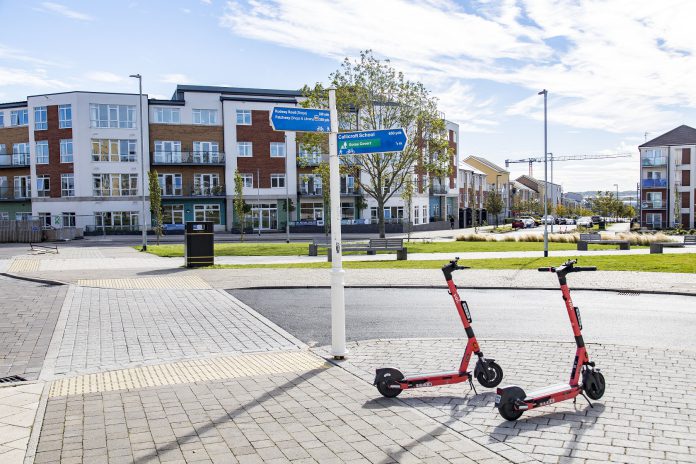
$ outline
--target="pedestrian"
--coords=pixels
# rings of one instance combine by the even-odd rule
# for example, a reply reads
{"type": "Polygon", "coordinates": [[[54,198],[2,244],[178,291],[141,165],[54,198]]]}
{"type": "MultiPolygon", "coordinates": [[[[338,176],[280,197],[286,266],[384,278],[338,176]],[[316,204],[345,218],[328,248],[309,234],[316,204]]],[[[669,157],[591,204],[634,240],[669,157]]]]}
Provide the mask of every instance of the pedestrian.
{"type": "Polygon", "coordinates": [[[454,227],[454,223],[455,221],[453,216],[451,215],[449,215],[449,220],[451,228],[452,230],[454,227]]]}

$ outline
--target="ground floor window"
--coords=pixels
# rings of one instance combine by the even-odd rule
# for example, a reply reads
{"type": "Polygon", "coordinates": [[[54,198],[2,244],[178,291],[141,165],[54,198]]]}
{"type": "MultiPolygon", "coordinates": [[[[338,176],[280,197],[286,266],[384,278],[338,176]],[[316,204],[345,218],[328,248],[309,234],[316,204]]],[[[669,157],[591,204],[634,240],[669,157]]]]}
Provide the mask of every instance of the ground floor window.
{"type": "Polygon", "coordinates": [[[32,215],[31,212],[16,212],[15,215],[15,220],[20,220],[25,221],[30,220],[32,215]]]}
{"type": "Polygon", "coordinates": [[[660,213],[647,213],[646,216],[647,227],[655,228],[660,229],[658,228],[662,228],[662,214],[660,213]]]}
{"type": "Polygon", "coordinates": [[[318,221],[323,220],[324,216],[324,206],[322,202],[302,202],[300,208],[300,217],[301,221],[318,221]]]}
{"type": "Polygon", "coordinates": [[[341,205],[342,220],[354,220],[355,218],[355,211],[354,204],[349,202],[342,202],[341,205]]]}
{"type": "Polygon", "coordinates": [[[0,220],[9,220],[9,212],[1,211],[0,212],[0,220]]]}
{"type": "MultiPolygon", "coordinates": [[[[402,206],[394,206],[390,207],[384,207],[384,218],[385,222],[401,222],[404,217],[404,211],[402,206]]],[[[378,222],[378,212],[376,207],[371,207],[370,210],[371,218],[372,222],[378,222]]]]}
{"type": "Polygon", "coordinates": [[[135,211],[116,211],[110,212],[95,212],[94,215],[95,227],[105,229],[128,230],[137,230],[139,223],[139,212],[135,211]]]}
{"type": "Polygon", "coordinates": [[[424,224],[428,223],[428,207],[427,205],[423,205],[422,208],[422,223],[424,224]]]}
{"type": "Polygon", "coordinates": [[[163,224],[184,224],[184,208],[183,204],[166,204],[162,206],[163,224]]]}
{"type": "Polygon", "coordinates": [[[246,223],[251,225],[255,230],[277,230],[278,228],[277,205],[269,203],[263,203],[259,204],[251,204],[251,214],[247,214],[246,219],[246,223]]]}
{"type": "Polygon", "coordinates": [[[62,221],[63,227],[76,227],[76,213],[74,212],[63,212],[62,215],[62,221]]]}
{"type": "Polygon", "coordinates": [[[50,229],[51,227],[51,214],[46,212],[42,212],[38,213],[41,226],[44,229],[50,229]]]}
{"type": "Polygon", "coordinates": [[[414,206],[414,211],[413,224],[420,224],[420,208],[421,207],[417,206],[415,208],[414,206]]]}
{"type": "Polygon", "coordinates": [[[198,204],[194,206],[194,221],[210,221],[216,224],[220,224],[221,217],[219,204],[198,204]]]}

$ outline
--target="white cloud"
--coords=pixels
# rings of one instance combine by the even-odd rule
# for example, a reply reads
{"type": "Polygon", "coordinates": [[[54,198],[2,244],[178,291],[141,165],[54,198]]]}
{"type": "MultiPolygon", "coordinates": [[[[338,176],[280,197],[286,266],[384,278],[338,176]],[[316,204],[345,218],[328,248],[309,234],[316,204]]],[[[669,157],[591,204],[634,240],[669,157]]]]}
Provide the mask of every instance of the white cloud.
{"type": "Polygon", "coordinates": [[[190,14],[191,12],[191,10],[187,8],[180,8],[180,12],[181,11],[185,14],[190,14]]]}
{"type": "Polygon", "coordinates": [[[201,2],[202,3],[207,5],[211,5],[212,4],[212,0],[200,0],[201,2]]]}
{"type": "MultiPolygon", "coordinates": [[[[377,55],[391,58],[394,66],[427,83],[446,82],[436,94],[456,99],[451,103],[441,102],[462,126],[472,125],[472,119],[482,116],[487,123],[496,123],[509,116],[543,119],[541,98],[535,94],[543,88],[549,89],[549,115],[556,122],[576,128],[599,129],[618,133],[641,132],[649,128],[673,126],[684,110],[696,108],[696,89],[691,82],[696,63],[696,43],[691,32],[696,3],[670,0],[657,3],[628,0],[586,0],[505,0],[472,2],[467,9],[451,0],[431,0],[419,3],[406,0],[385,0],[378,2],[366,0],[275,0],[269,1],[227,1],[221,25],[242,36],[339,59],[365,49],[373,49],[377,55]],[[478,104],[471,98],[448,92],[447,88],[466,89],[474,81],[487,81],[529,91],[530,96],[494,113],[488,104],[482,114],[471,109],[478,104]]],[[[482,126],[473,121],[475,129],[482,126]]]]}
{"type": "Polygon", "coordinates": [[[160,82],[174,84],[186,84],[191,82],[190,78],[183,74],[174,73],[172,74],[166,74],[161,76],[160,82]]]}
{"type": "Polygon", "coordinates": [[[32,63],[39,65],[56,65],[53,62],[29,56],[26,51],[19,49],[11,48],[0,43],[0,60],[8,60],[32,63]]]}
{"type": "Polygon", "coordinates": [[[54,90],[67,89],[69,85],[60,80],[48,77],[48,72],[43,69],[30,70],[14,68],[0,68],[0,82],[4,86],[9,86],[16,85],[30,88],[34,87],[49,90],[54,90]]]}
{"type": "Polygon", "coordinates": [[[58,14],[68,18],[73,19],[84,21],[91,21],[95,19],[87,14],[73,10],[66,6],[62,4],[50,2],[42,2],[40,5],[44,10],[58,14]]]}
{"type": "Polygon", "coordinates": [[[93,71],[85,74],[84,77],[89,80],[102,83],[119,83],[125,81],[126,77],[109,72],[103,71],[93,71]]]}

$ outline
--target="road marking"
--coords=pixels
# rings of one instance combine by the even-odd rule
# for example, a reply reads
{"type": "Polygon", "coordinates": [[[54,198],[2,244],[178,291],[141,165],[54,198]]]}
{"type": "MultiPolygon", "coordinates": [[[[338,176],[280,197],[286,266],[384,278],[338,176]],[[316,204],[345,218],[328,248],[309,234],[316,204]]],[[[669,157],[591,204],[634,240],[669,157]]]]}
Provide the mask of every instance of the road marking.
{"type": "Polygon", "coordinates": [[[212,289],[210,285],[198,276],[192,275],[190,276],[168,276],[140,278],[104,279],[82,279],[77,281],[77,285],[85,287],[111,288],[114,289],[212,289]]]}
{"type": "Polygon", "coordinates": [[[49,398],[92,393],[134,389],[247,377],[280,373],[305,371],[331,367],[326,361],[306,351],[284,351],[278,352],[219,357],[170,363],[83,375],[53,381],[48,394],[49,398]]]}

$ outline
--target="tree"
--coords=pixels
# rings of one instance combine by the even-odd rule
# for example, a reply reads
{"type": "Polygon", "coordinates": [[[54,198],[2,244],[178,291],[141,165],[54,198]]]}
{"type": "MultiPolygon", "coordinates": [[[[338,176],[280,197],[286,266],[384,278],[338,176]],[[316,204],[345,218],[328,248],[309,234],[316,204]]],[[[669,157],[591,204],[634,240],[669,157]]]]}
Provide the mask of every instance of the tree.
{"type": "Polygon", "coordinates": [[[322,195],[324,214],[324,231],[326,236],[328,236],[330,229],[331,208],[330,207],[330,171],[328,162],[322,161],[313,171],[313,173],[320,176],[322,187],[322,195]]]}
{"type": "Polygon", "coordinates": [[[500,192],[494,190],[489,192],[485,201],[485,207],[488,214],[495,216],[496,222],[496,227],[498,227],[498,215],[503,211],[504,205],[500,192]]]}
{"type": "MultiPolygon", "coordinates": [[[[446,135],[445,122],[437,108],[437,102],[422,83],[408,80],[391,66],[388,60],[380,61],[373,56],[371,51],[364,51],[356,61],[346,58],[340,68],[329,76],[330,86],[335,88],[340,130],[347,131],[404,128],[409,141],[402,152],[359,155],[342,161],[356,167],[369,180],[365,183],[360,182],[363,191],[376,201],[380,236],[385,237],[384,206],[388,200],[401,190],[414,167],[419,175],[427,175],[431,178],[449,175],[453,167],[450,161],[452,155],[446,135]]],[[[328,106],[328,92],[322,84],[318,83],[311,87],[305,85],[303,92],[306,98],[302,106],[316,108],[328,106]]],[[[317,146],[325,140],[325,135],[306,133],[301,136],[301,143],[317,146]]]]}
{"type": "Polygon", "coordinates": [[[235,170],[234,177],[234,193],[235,191],[233,202],[235,215],[236,215],[240,232],[240,241],[244,242],[245,224],[245,218],[247,213],[251,212],[251,208],[245,201],[243,195],[243,181],[241,175],[238,170],[235,170]]]}
{"type": "Polygon", "coordinates": [[[557,204],[559,205],[556,205],[555,212],[557,217],[566,217],[569,213],[568,208],[561,204],[557,204]]]}
{"type": "Polygon", "coordinates": [[[603,217],[607,217],[615,213],[623,203],[616,198],[614,194],[607,191],[603,193],[598,191],[596,196],[592,200],[592,210],[599,215],[603,217]]]}
{"type": "Polygon", "coordinates": [[[157,170],[148,172],[149,180],[150,202],[153,226],[152,227],[156,235],[156,244],[160,245],[160,238],[163,232],[163,222],[162,201],[161,190],[157,170]]]}
{"type": "Polygon", "coordinates": [[[407,215],[406,216],[407,220],[406,224],[407,230],[407,242],[410,242],[412,227],[413,201],[414,187],[413,176],[408,176],[404,183],[404,186],[401,193],[401,198],[404,200],[407,211],[407,215]]]}

